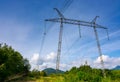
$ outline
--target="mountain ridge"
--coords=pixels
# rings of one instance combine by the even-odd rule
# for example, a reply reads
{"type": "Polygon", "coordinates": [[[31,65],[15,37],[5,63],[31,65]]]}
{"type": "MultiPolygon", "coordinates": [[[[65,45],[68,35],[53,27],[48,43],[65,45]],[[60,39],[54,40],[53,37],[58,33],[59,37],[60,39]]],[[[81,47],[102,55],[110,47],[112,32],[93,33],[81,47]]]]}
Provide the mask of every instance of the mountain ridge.
{"type": "Polygon", "coordinates": [[[53,68],[47,68],[43,70],[47,75],[54,74],[63,74],[64,72],[65,71],[59,70],[55,71],[57,70],[53,68]]]}
{"type": "Polygon", "coordinates": [[[117,66],[111,70],[120,70],[120,65],[117,66]]]}

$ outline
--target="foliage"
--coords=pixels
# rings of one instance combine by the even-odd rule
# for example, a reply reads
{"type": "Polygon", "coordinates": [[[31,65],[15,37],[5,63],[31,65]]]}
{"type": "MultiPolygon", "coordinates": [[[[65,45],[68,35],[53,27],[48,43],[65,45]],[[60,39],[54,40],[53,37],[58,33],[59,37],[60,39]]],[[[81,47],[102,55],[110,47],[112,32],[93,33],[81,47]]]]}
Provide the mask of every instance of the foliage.
{"type": "MultiPolygon", "coordinates": [[[[116,80],[118,79],[119,80],[120,76],[120,71],[117,70],[117,71],[105,69],[106,75],[108,77],[104,78],[103,79],[102,70],[100,69],[91,68],[91,67],[87,65],[82,65],[84,66],[80,66],[79,68],[74,67],[70,69],[72,70],[66,72],[64,75],[64,78],[65,82],[113,82],[116,78],[116,80]],[[111,80],[114,79],[113,81],[111,80]]],[[[117,82],[119,82],[117,81],[115,81],[117,82]]]]}
{"type": "Polygon", "coordinates": [[[111,73],[112,80],[115,80],[119,78],[120,81],[120,70],[112,70],[111,73]]]}
{"type": "MultiPolygon", "coordinates": [[[[5,44],[4,45],[0,44],[0,82],[3,82],[11,76],[13,75],[17,75],[26,74],[26,77],[21,77],[19,78],[23,78],[22,82],[25,80],[27,81],[30,80],[36,80],[38,82],[119,82],[120,80],[120,70],[111,70],[105,69],[106,77],[107,78],[103,78],[102,70],[100,69],[92,68],[88,65],[83,65],[77,68],[78,67],[72,67],[68,72],[67,70],[64,74],[62,70],[61,72],[60,70],[61,74],[57,74],[56,71],[56,70],[50,68],[48,69],[42,70],[44,71],[39,71],[34,69],[31,71],[29,71],[30,67],[29,61],[28,60],[23,58],[20,53],[16,51],[9,46],[5,44]],[[52,74],[47,74],[47,73],[51,73],[52,74]],[[27,80],[25,79],[27,76],[27,80]]],[[[15,80],[11,81],[11,82],[15,82],[13,81],[15,80]]],[[[18,77],[17,79],[19,80],[18,77]]],[[[22,81],[17,81],[20,82],[22,81]]]]}
{"type": "MultiPolygon", "coordinates": [[[[37,82],[119,82],[120,80],[120,70],[109,70],[107,69],[105,70],[106,74],[106,78],[103,78],[102,74],[102,70],[100,69],[91,68],[90,66],[80,66],[79,68],[75,67],[74,66],[71,70],[67,71],[63,74],[52,74],[48,76],[44,76],[44,71],[40,71],[36,70],[35,69],[30,72],[33,76],[32,77],[28,76],[30,77],[29,80],[27,79],[28,82],[29,81],[33,80],[37,82]],[[37,78],[35,77],[38,76],[37,78]],[[35,79],[30,79],[33,78],[35,79]]],[[[20,81],[17,82],[24,82],[20,80],[20,81]]]]}
{"type": "Polygon", "coordinates": [[[29,61],[28,60],[23,58],[21,54],[13,49],[12,48],[12,47],[5,44],[0,44],[0,82],[3,81],[8,78],[8,76],[14,75],[20,73],[28,74],[27,73],[29,72],[30,66],[29,61]]]}
{"type": "Polygon", "coordinates": [[[40,71],[39,71],[35,69],[33,69],[29,74],[30,77],[33,77],[38,78],[40,75],[40,71]]]}
{"type": "Polygon", "coordinates": [[[40,76],[47,76],[46,72],[45,71],[41,71],[40,74],[40,76]]]}
{"type": "Polygon", "coordinates": [[[47,74],[43,71],[39,71],[35,69],[34,69],[29,73],[29,77],[38,78],[47,76],[47,74]]]}

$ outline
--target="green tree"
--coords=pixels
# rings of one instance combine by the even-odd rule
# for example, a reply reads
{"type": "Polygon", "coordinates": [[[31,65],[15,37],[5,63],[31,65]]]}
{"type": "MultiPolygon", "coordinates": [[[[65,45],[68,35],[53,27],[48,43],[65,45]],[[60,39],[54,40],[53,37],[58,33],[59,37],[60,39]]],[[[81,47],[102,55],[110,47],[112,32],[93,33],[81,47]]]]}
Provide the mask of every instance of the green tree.
{"type": "Polygon", "coordinates": [[[29,76],[32,77],[39,78],[40,76],[40,71],[39,71],[35,69],[34,69],[30,72],[29,76]]]}
{"type": "Polygon", "coordinates": [[[23,66],[24,64],[23,68],[23,72],[27,75],[28,74],[31,67],[28,60],[27,59],[23,59],[23,66]]]}
{"type": "Polygon", "coordinates": [[[12,47],[5,44],[0,44],[0,82],[2,81],[2,82],[10,76],[13,75],[20,73],[27,73],[29,71],[30,67],[29,61],[28,60],[23,58],[21,54],[13,49],[12,47]]]}
{"type": "Polygon", "coordinates": [[[45,71],[41,71],[40,74],[40,76],[47,76],[46,72],[45,71]]]}

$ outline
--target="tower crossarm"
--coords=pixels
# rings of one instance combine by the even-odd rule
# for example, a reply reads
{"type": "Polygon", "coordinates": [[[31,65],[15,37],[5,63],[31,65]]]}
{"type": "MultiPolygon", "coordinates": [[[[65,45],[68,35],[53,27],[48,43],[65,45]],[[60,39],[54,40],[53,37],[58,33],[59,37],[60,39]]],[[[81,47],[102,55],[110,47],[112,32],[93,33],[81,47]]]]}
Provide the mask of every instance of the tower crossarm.
{"type": "MultiPolygon", "coordinates": [[[[71,19],[63,18],[62,17],[62,22],[66,24],[79,25],[83,26],[94,27],[99,28],[108,29],[105,27],[95,23],[89,22],[78,20],[71,19]]],[[[54,18],[52,19],[46,19],[45,21],[58,22],[60,23],[61,22],[61,18],[54,18]]]]}
{"type": "Polygon", "coordinates": [[[97,28],[109,29],[106,27],[102,26],[98,24],[95,24],[97,28]]]}
{"type": "Polygon", "coordinates": [[[60,22],[61,18],[54,18],[50,19],[45,19],[45,21],[57,22],[60,22]]]}
{"type": "MultiPolygon", "coordinates": [[[[60,57],[61,53],[62,40],[63,28],[63,22],[65,24],[78,25],[79,27],[82,26],[92,27],[94,30],[95,35],[98,48],[98,50],[100,58],[103,71],[103,76],[106,77],[106,74],[104,68],[104,64],[102,56],[102,52],[101,49],[98,35],[97,30],[96,28],[107,29],[107,28],[98,24],[96,24],[96,21],[99,16],[97,16],[90,22],[84,21],[73,19],[71,19],[65,18],[63,14],[56,8],[54,8],[57,12],[59,16],[59,18],[46,19],[45,21],[56,22],[60,23],[60,28],[59,37],[58,48],[57,55],[56,66],[56,70],[59,70],[60,57]]],[[[107,34],[108,36],[108,31],[107,34]]],[[[109,40],[109,37],[108,38],[109,40]]]]}
{"type": "Polygon", "coordinates": [[[53,9],[56,10],[60,18],[64,18],[64,15],[56,8],[53,9]]]}

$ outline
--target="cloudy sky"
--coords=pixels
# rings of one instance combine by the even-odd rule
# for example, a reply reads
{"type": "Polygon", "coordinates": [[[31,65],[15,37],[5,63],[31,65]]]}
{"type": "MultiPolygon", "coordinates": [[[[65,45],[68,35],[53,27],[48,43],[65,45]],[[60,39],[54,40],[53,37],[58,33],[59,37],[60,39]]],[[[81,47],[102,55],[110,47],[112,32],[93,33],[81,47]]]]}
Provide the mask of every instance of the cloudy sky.
{"type": "MultiPolygon", "coordinates": [[[[56,62],[56,57],[58,45],[58,40],[59,28],[60,24],[59,23],[47,22],[45,26],[45,24],[44,20],[46,19],[59,17],[57,13],[53,8],[57,8],[63,13],[64,17],[74,19],[82,20],[90,22],[94,19],[95,16],[101,16],[97,19],[97,23],[108,28],[110,40],[107,39],[106,30],[102,29],[97,29],[101,46],[103,57],[105,65],[105,68],[112,68],[120,64],[120,13],[119,8],[120,10],[120,1],[118,0],[85,0],[32,0],[0,0],[0,43],[6,43],[11,46],[16,50],[20,52],[23,56],[25,58],[29,59],[32,66],[32,68],[37,68],[39,63],[39,70],[49,67],[55,68],[56,62]],[[46,25],[46,33],[47,33],[45,37],[43,35],[45,27],[46,25]]],[[[63,38],[62,45],[62,49],[60,65],[60,69],[64,70],[68,70],[69,69],[73,66],[77,66],[78,67],[86,62],[87,60],[89,65],[93,67],[101,67],[100,62],[99,54],[97,48],[95,37],[94,33],[93,28],[81,26],[81,32],[82,36],[80,39],[79,35],[78,26],[64,24],[63,38]]]]}

